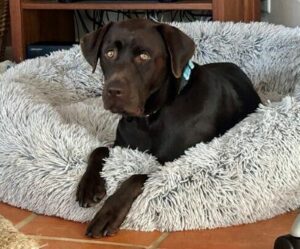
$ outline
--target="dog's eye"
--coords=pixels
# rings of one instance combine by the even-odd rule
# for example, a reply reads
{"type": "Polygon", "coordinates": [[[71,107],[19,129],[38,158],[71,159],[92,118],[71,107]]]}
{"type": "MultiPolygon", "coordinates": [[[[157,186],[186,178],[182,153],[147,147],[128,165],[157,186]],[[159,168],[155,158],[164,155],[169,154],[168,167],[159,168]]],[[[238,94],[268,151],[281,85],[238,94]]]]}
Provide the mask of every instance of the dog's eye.
{"type": "Polygon", "coordinates": [[[108,59],[112,59],[116,58],[117,52],[115,49],[110,49],[112,50],[108,50],[105,54],[105,55],[108,59]]]}
{"type": "Polygon", "coordinates": [[[145,53],[141,53],[139,56],[139,57],[142,61],[146,61],[151,59],[151,58],[149,54],[144,52],[145,53]]]}

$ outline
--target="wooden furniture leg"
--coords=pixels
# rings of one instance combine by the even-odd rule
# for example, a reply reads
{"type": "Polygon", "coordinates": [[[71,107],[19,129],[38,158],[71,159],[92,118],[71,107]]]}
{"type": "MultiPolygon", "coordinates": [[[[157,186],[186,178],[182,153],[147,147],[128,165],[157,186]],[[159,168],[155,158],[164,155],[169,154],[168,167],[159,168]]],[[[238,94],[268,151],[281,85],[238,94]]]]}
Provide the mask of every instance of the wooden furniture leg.
{"type": "Polygon", "coordinates": [[[25,58],[25,48],[24,44],[25,44],[24,40],[23,29],[23,15],[21,7],[21,0],[11,0],[9,1],[10,9],[10,17],[11,23],[10,21],[11,27],[11,37],[13,56],[14,60],[19,62],[25,58]]]}

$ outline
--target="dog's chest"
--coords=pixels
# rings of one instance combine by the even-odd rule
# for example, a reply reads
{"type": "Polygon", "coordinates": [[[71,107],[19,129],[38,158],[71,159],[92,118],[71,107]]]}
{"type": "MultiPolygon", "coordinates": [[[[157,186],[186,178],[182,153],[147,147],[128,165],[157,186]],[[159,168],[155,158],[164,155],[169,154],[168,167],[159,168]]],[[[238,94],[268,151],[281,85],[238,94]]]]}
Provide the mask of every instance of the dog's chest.
{"type": "Polygon", "coordinates": [[[115,145],[125,147],[129,147],[133,149],[137,149],[141,151],[146,151],[157,157],[160,162],[162,163],[173,160],[183,154],[184,150],[194,143],[196,141],[189,141],[190,136],[187,131],[183,132],[181,128],[183,128],[182,125],[174,120],[171,125],[161,121],[152,122],[150,126],[146,119],[133,118],[132,120],[121,119],[118,126],[116,142],[115,145]]]}
{"type": "Polygon", "coordinates": [[[138,149],[142,151],[149,151],[151,148],[152,140],[151,142],[151,137],[149,135],[149,128],[147,124],[146,120],[139,118],[122,118],[119,122],[117,130],[117,134],[115,144],[116,145],[124,147],[129,147],[133,149],[138,149]]]}

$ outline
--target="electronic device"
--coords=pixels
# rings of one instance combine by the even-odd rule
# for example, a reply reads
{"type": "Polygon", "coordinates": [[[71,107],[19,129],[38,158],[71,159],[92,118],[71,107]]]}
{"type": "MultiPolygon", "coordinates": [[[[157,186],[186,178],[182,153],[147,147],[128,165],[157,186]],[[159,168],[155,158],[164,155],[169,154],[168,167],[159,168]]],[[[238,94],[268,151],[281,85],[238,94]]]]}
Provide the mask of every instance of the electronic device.
{"type": "Polygon", "coordinates": [[[26,57],[27,59],[32,58],[48,55],[52,52],[60,50],[66,50],[72,48],[75,43],[67,42],[40,42],[36,43],[28,44],[26,53],[27,52],[26,57]]]}

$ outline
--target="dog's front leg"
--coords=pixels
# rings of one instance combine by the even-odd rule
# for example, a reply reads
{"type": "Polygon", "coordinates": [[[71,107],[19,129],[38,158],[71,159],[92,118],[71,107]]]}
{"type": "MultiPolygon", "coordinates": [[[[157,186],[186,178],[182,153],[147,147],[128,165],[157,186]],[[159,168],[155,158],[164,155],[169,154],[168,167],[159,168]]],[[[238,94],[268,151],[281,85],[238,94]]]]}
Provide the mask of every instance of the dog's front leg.
{"type": "Polygon", "coordinates": [[[99,175],[102,170],[105,157],[106,159],[109,155],[109,149],[106,147],[99,147],[92,152],[90,156],[88,161],[88,165],[86,171],[82,177],[79,184],[77,189],[76,198],[79,203],[80,207],[90,207],[101,201],[101,199],[105,196],[106,192],[105,187],[105,180],[99,175]]]}
{"type": "Polygon", "coordinates": [[[108,236],[116,233],[126,217],[134,201],[142,192],[143,187],[146,180],[147,180],[148,176],[143,174],[134,175],[121,184],[114,194],[107,199],[102,208],[96,215],[89,225],[87,230],[86,235],[90,237],[97,237],[108,236]]]}

